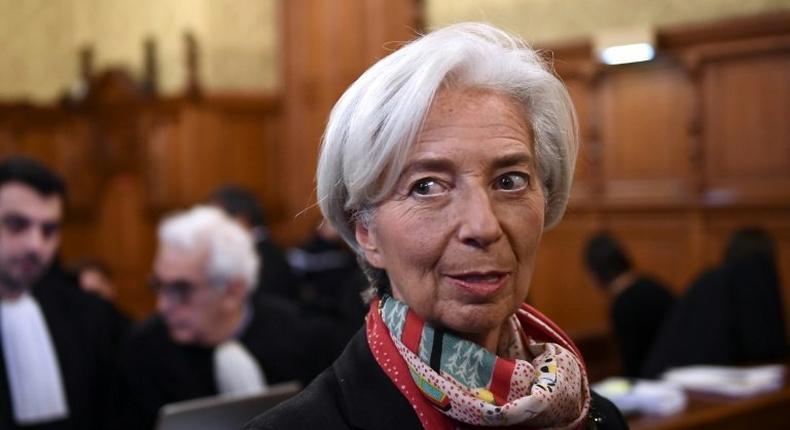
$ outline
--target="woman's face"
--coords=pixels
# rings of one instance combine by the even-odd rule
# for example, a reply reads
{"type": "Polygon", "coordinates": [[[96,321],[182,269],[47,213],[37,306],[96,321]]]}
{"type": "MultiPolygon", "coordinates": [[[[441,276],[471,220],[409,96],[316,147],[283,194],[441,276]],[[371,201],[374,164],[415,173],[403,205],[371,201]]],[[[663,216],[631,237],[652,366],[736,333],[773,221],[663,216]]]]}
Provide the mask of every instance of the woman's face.
{"type": "Polygon", "coordinates": [[[504,322],[526,298],[543,227],[545,203],[532,144],[532,134],[520,107],[509,98],[495,91],[476,89],[451,89],[438,93],[418,139],[411,149],[404,169],[394,192],[376,207],[372,221],[367,227],[357,223],[356,234],[370,264],[388,272],[394,297],[406,303],[421,317],[493,350],[504,322]]]}

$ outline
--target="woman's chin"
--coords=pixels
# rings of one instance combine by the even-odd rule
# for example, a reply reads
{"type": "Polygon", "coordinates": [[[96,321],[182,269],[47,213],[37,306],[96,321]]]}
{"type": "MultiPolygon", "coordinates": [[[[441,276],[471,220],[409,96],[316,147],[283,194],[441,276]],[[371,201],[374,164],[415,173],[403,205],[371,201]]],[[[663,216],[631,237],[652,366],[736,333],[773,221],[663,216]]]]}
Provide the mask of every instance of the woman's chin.
{"type": "Polygon", "coordinates": [[[491,332],[499,330],[508,317],[512,313],[500,303],[485,303],[483,304],[460,304],[448,307],[447,311],[441,313],[436,323],[454,332],[461,337],[480,343],[476,339],[486,338],[491,332]]]}

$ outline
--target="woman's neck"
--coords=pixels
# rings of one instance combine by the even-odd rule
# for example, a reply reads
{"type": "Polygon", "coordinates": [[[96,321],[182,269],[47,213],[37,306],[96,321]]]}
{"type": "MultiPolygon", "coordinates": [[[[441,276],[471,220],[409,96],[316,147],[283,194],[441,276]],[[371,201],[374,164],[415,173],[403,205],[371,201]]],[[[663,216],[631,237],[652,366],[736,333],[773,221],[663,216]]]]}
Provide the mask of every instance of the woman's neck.
{"type": "Polygon", "coordinates": [[[484,333],[476,334],[459,334],[459,336],[477,344],[493,354],[497,354],[501,336],[503,331],[503,325],[499,325],[494,329],[484,333]]]}

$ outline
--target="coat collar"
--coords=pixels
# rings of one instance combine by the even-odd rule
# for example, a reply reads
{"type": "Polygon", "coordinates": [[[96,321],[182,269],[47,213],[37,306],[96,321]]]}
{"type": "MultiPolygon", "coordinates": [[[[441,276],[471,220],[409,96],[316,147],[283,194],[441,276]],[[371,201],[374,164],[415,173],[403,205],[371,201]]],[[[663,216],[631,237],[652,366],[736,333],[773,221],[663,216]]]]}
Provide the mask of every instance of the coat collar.
{"type": "Polygon", "coordinates": [[[421,429],[421,425],[412,407],[392,383],[376,362],[369,348],[365,332],[363,327],[352,339],[348,347],[333,366],[342,396],[342,404],[350,424],[355,428],[370,430],[421,429]]]}

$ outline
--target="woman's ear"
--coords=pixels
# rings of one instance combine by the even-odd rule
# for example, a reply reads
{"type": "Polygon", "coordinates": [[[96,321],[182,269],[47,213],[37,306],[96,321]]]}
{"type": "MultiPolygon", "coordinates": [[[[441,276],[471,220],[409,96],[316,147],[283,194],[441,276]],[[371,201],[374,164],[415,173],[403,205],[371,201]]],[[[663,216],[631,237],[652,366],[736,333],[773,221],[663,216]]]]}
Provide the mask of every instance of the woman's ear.
{"type": "Polygon", "coordinates": [[[379,269],[385,269],[383,258],[378,247],[375,232],[361,222],[355,222],[355,237],[365,255],[365,257],[369,264],[379,269]]]}

